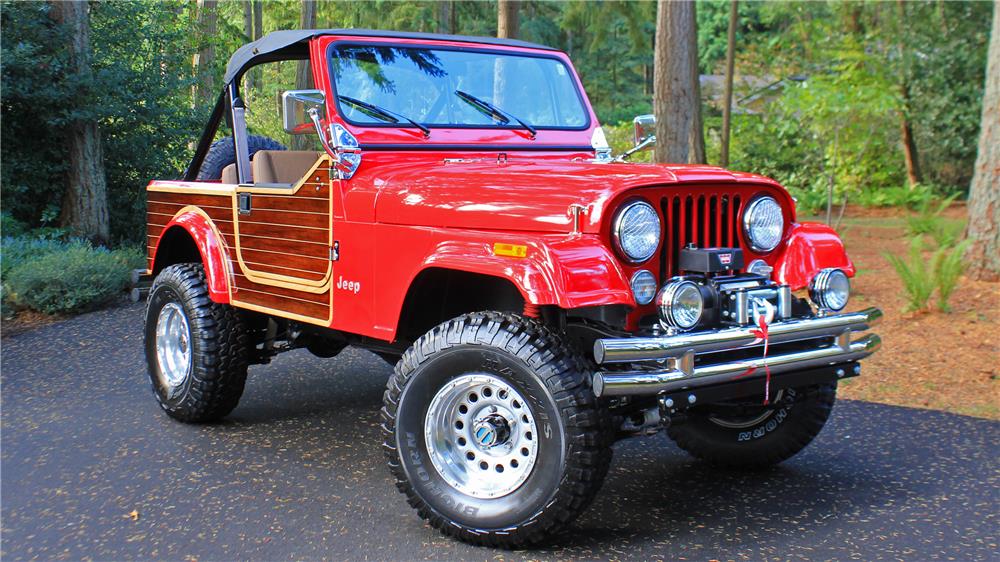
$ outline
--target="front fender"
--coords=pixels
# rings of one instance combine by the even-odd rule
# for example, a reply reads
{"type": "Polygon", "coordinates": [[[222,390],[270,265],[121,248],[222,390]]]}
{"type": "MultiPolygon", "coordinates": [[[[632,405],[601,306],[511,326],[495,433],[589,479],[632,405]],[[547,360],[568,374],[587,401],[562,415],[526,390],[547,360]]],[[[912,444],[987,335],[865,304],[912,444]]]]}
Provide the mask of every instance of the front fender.
{"type": "Polygon", "coordinates": [[[162,236],[158,239],[154,253],[153,272],[156,273],[170,263],[165,263],[164,255],[170,251],[166,248],[177,236],[170,233],[182,231],[188,235],[198,250],[205,271],[210,300],[225,304],[230,302],[230,259],[223,237],[207,214],[197,207],[185,207],[180,210],[164,228],[162,236]]]}
{"type": "Polygon", "coordinates": [[[823,268],[838,268],[844,271],[848,277],[854,277],[856,270],[846,252],[841,238],[831,227],[820,223],[796,223],[791,226],[788,238],[773,264],[777,281],[789,285],[793,291],[806,287],[817,273],[823,268]]]}
{"type": "Polygon", "coordinates": [[[565,309],[614,304],[635,305],[627,279],[616,260],[596,235],[559,235],[527,238],[517,236],[485,242],[481,240],[446,240],[437,244],[424,262],[422,269],[433,267],[459,270],[505,278],[511,281],[521,292],[527,302],[538,305],[555,305],[565,309]],[[526,247],[523,257],[507,255],[497,251],[496,243],[526,247]]]}

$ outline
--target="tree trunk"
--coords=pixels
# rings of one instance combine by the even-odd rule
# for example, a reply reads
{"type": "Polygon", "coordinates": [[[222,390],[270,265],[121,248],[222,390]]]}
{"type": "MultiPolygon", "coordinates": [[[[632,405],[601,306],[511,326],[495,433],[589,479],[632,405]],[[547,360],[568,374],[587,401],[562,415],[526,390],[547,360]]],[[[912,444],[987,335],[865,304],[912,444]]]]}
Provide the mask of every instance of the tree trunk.
{"type": "Polygon", "coordinates": [[[497,37],[515,39],[519,37],[519,16],[520,0],[498,0],[498,16],[497,37]]]}
{"type": "MultiPolygon", "coordinates": [[[[252,0],[242,0],[243,14],[243,30],[247,41],[253,41],[254,33],[254,13],[252,0]]],[[[251,91],[255,90],[254,79],[253,73],[248,73],[245,78],[246,90],[251,91]]]]}
{"type": "Polygon", "coordinates": [[[972,243],[966,255],[968,263],[968,275],[976,279],[994,281],[1000,280],[1000,2],[994,2],[992,30],[988,50],[985,88],[981,118],[981,128],[974,174],[971,184],[968,205],[969,218],[967,234],[972,243]]]}
{"type": "Polygon", "coordinates": [[[738,21],[738,0],[732,0],[731,5],[727,38],[726,71],[724,91],[722,131],[721,136],[721,143],[720,166],[729,167],[729,151],[734,71],[735,49],[735,34],[738,21]]]}
{"type": "MultiPolygon", "coordinates": [[[[263,35],[263,4],[262,0],[253,0],[253,41],[259,40],[263,35]]],[[[260,67],[250,70],[254,89],[259,92],[262,82],[262,72],[260,67]]]]}
{"type": "MultiPolygon", "coordinates": [[[[313,88],[313,82],[310,61],[307,59],[298,61],[297,66],[295,88],[299,90],[313,88]]],[[[301,29],[312,29],[316,27],[316,4],[315,0],[302,0],[299,27],[301,29]]],[[[308,149],[312,139],[306,135],[294,135],[291,140],[292,150],[304,150],[308,149]]]]}
{"type": "Polygon", "coordinates": [[[199,49],[193,57],[193,66],[196,79],[193,94],[193,102],[196,107],[202,104],[211,104],[217,96],[215,89],[213,64],[215,51],[214,42],[217,31],[217,0],[197,0],[199,49]]]}
{"type": "Polygon", "coordinates": [[[696,3],[691,1],[690,20],[691,32],[689,36],[689,44],[688,54],[691,59],[692,78],[695,94],[695,100],[689,136],[689,152],[688,163],[699,164],[707,163],[705,151],[704,130],[702,116],[702,100],[700,84],[700,75],[697,42],[698,35],[696,13],[696,3]]]}
{"type": "Polygon", "coordinates": [[[908,33],[906,8],[904,0],[897,0],[897,16],[899,23],[897,48],[899,52],[900,67],[900,84],[901,106],[899,113],[901,141],[907,174],[908,184],[911,189],[922,182],[916,143],[914,138],[911,118],[909,53],[907,52],[906,39],[908,33]]]}
{"type": "Polygon", "coordinates": [[[697,49],[694,21],[695,15],[693,2],[684,1],[658,0],[655,50],[654,59],[654,112],[656,116],[656,132],[657,142],[654,154],[654,161],[662,163],[684,163],[689,162],[693,122],[698,112],[697,49]]]}
{"type": "Polygon", "coordinates": [[[901,141],[904,153],[904,157],[907,174],[908,184],[911,189],[922,182],[922,176],[919,164],[917,146],[914,138],[912,124],[910,117],[911,108],[908,82],[904,77],[904,81],[901,86],[902,107],[900,111],[900,125],[901,141]]]}
{"type": "MultiPolygon", "coordinates": [[[[92,118],[70,121],[67,127],[68,164],[67,185],[62,204],[60,223],[76,235],[85,237],[98,244],[106,244],[110,237],[106,179],[105,175],[101,137],[97,121],[92,118]]],[[[89,40],[89,4],[85,2],[63,2],[56,0],[51,3],[50,17],[57,23],[65,26],[68,36],[70,71],[87,89],[91,88],[92,75],[89,40]]]]}
{"type": "Polygon", "coordinates": [[[449,34],[454,33],[452,26],[452,19],[453,3],[449,0],[443,0],[438,3],[438,16],[437,27],[438,33],[449,34]]]}

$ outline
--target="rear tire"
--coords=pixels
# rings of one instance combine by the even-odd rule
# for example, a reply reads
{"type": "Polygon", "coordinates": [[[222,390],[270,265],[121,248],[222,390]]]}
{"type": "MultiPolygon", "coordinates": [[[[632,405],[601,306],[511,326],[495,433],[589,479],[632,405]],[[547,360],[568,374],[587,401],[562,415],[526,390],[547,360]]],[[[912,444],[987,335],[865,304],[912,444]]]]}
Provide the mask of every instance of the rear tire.
{"type": "Polygon", "coordinates": [[[806,447],[822,430],[835,403],[837,383],[783,390],[787,402],[768,410],[763,407],[758,412],[738,417],[724,415],[710,405],[691,409],[684,421],[668,427],[668,435],[683,449],[694,456],[717,465],[739,468],[763,468],[777,464],[793,456],[806,447]]]}
{"type": "Polygon", "coordinates": [[[398,487],[421,517],[443,533],[472,544],[516,549],[543,541],[577,517],[592,502],[609,468],[611,453],[606,410],[599,406],[590,388],[587,365],[559,337],[539,322],[508,313],[487,312],[464,315],[432,329],[405,352],[388,384],[382,411],[385,453],[398,487]]]}
{"type": "Polygon", "coordinates": [[[169,266],[160,272],[153,283],[147,303],[145,322],[145,347],[148,372],[154,396],[163,410],[173,418],[190,423],[215,421],[228,415],[237,405],[245,387],[248,366],[249,336],[237,311],[230,306],[216,303],[209,299],[203,268],[200,264],[185,263],[169,266]]]}

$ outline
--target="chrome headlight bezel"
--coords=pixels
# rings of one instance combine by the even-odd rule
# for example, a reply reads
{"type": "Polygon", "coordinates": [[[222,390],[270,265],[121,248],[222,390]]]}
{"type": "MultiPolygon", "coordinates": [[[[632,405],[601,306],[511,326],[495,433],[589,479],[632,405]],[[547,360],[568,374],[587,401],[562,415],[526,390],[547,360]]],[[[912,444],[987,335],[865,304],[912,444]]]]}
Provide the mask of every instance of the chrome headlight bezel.
{"type": "Polygon", "coordinates": [[[744,235],[750,247],[754,252],[766,254],[772,251],[779,246],[784,236],[785,224],[784,210],[779,202],[774,198],[768,195],[762,195],[753,199],[747,206],[743,213],[742,222],[744,235]],[[772,240],[761,240],[762,236],[758,230],[760,226],[756,224],[759,213],[777,210],[778,229],[776,237],[771,233],[772,240]]]}
{"type": "Polygon", "coordinates": [[[850,281],[845,272],[837,268],[827,268],[819,271],[810,282],[809,289],[810,300],[821,310],[836,312],[843,310],[849,301],[850,295],[850,281]]]}
{"type": "Polygon", "coordinates": [[[615,248],[622,258],[633,264],[638,264],[646,262],[654,256],[661,241],[662,224],[659,215],[651,204],[643,200],[634,200],[622,206],[617,212],[613,221],[611,230],[615,248]],[[625,238],[629,234],[623,231],[627,225],[625,221],[634,220],[629,218],[638,212],[646,212],[652,218],[655,225],[655,243],[651,245],[647,252],[634,255],[627,250],[628,242],[625,238]]]}
{"type": "Polygon", "coordinates": [[[690,280],[680,279],[675,279],[667,282],[656,296],[656,301],[659,311],[660,322],[664,327],[684,331],[690,330],[696,327],[701,323],[704,312],[704,297],[698,284],[690,280]],[[684,312],[680,307],[680,301],[688,297],[695,297],[698,305],[696,314],[687,314],[688,318],[680,316],[684,312]]]}
{"type": "Polygon", "coordinates": [[[630,286],[637,305],[642,306],[650,304],[655,297],[658,291],[657,281],[654,275],[649,271],[644,269],[636,272],[632,277],[630,281],[630,286]],[[645,289],[652,288],[648,292],[643,293],[636,287],[641,283],[645,283],[645,289]]]}

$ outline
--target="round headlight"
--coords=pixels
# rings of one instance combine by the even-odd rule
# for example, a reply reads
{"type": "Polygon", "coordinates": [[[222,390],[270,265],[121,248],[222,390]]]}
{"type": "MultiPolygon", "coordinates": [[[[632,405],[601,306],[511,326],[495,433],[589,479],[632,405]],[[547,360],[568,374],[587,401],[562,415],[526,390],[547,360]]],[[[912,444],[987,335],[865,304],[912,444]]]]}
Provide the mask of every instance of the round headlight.
{"type": "Polygon", "coordinates": [[[700,321],[703,310],[703,300],[701,292],[696,283],[686,280],[676,280],[666,283],[655,299],[659,308],[661,323],[666,327],[687,330],[696,326],[700,321]]]}
{"type": "Polygon", "coordinates": [[[753,200],[746,209],[743,216],[744,231],[752,249],[758,252],[769,252],[779,245],[784,229],[784,218],[780,204],[770,196],[764,196],[753,200]]]}
{"type": "Polygon", "coordinates": [[[630,284],[637,304],[642,305],[647,305],[652,301],[657,291],[657,283],[653,274],[646,270],[640,270],[633,275],[630,284]]]}
{"type": "Polygon", "coordinates": [[[833,268],[826,268],[817,273],[810,284],[809,290],[810,298],[819,308],[832,311],[840,311],[845,307],[849,299],[850,287],[849,279],[842,270],[833,268]]]}
{"type": "Polygon", "coordinates": [[[643,201],[634,201],[624,206],[619,212],[614,221],[612,231],[616,246],[623,256],[633,263],[643,262],[652,257],[660,241],[660,222],[658,214],[650,204],[643,201]]]}

